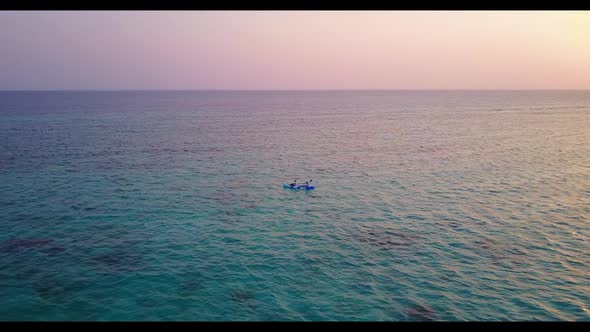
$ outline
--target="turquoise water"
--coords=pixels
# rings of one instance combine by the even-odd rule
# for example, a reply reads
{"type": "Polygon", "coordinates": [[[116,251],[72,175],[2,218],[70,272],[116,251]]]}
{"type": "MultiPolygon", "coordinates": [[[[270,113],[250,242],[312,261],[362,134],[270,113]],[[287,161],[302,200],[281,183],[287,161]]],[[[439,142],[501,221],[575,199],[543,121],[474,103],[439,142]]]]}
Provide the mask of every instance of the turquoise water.
{"type": "Polygon", "coordinates": [[[0,92],[0,320],[204,320],[407,321],[590,320],[590,91],[479,92],[475,91],[207,92],[161,92],[0,92]],[[316,190],[306,192],[284,189],[281,184],[295,179],[313,179],[316,190]]]}

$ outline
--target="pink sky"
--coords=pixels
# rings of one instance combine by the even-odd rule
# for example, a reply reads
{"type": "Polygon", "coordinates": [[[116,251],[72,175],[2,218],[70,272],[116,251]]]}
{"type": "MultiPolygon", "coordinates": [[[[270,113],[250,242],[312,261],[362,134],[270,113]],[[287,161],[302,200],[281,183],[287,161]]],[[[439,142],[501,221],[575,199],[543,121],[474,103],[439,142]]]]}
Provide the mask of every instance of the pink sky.
{"type": "Polygon", "coordinates": [[[0,89],[590,89],[590,12],[542,11],[493,12],[459,11],[412,12],[408,11],[357,12],[319,11],[291,12],[287,11],[243,12],[14,12],[0,12],[0,89]]]}

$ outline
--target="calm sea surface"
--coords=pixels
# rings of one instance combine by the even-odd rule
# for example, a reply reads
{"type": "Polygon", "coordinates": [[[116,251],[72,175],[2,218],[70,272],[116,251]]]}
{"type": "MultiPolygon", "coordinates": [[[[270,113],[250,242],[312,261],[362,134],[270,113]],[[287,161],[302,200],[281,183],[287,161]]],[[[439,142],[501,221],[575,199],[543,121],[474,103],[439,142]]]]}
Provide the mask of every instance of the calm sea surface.
{"type": "Polygon", "coordinates": [[[590,320],[590,91],[469,91],[209,92],[161,92],[0,92],[0,320],[307,320],[311,321],[502,320],[590,320]],[[312,179],[317,189],[307,192],[282,189],[282,183],[312,179]]]}

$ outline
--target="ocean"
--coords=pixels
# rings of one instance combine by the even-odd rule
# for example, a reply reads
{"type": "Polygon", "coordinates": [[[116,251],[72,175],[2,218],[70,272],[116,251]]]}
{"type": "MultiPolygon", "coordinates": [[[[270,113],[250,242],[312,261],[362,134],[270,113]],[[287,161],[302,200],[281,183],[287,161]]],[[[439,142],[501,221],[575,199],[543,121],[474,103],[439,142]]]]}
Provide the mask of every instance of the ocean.
{"type": "Polygon", "coordinates": [[[53,91],[0,91],[0,320],[195,321],[590,321],[590,91],[53,91]],[[284,189],[282,183],[311,180],[317,189],[308,191],[284,189]]]}

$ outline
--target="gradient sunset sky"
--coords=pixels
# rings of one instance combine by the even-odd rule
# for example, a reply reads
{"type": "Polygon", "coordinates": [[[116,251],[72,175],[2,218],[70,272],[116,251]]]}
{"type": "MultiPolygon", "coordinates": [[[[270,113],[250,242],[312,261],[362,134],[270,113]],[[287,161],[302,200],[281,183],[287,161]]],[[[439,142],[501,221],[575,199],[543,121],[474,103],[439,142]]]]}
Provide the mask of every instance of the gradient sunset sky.
{"type": "Polygon", "coordinates": [[[590,89],[590,12],[546,11],[300,11],[242,11],[82,12],[71,11],[23,12],[0,11],[0,90],[81,89],[342,89],[590,89]]]}

